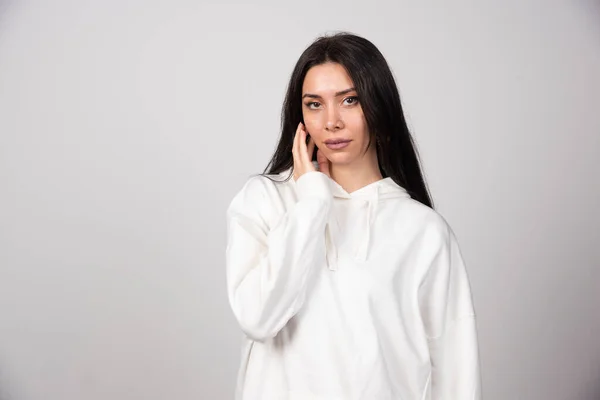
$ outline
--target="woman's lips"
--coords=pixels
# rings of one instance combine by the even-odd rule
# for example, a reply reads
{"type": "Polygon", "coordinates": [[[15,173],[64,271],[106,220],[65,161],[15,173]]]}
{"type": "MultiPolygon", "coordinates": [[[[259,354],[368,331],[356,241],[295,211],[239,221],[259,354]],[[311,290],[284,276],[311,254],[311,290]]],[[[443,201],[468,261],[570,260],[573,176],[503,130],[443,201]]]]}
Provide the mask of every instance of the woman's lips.
{"type": "Polygon", "coordinates": [[[335,150],[341,149],[347,147],[351,141],[352,140],[337,140],[333,141],[327,141],[325,142],[326,146],[330,149],[335,150]]]}

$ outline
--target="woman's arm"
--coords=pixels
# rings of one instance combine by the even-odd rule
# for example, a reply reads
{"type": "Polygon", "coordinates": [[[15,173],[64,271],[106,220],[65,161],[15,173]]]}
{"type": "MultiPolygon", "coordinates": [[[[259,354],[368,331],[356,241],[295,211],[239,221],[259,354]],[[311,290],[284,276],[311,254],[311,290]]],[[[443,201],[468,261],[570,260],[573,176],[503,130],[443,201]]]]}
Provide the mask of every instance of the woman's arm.
{"type": "Polygon", "coordinates": [[[448,399],[467,400],[481,400],[481,384],[478,345],[475,315],[469,281],[461,253],[454,233],[443,220],[441,225],[432,230],[429,243],[435,254],[419,290],[419,301],[421,314],[428,341],[432,369],[431,384],[432,400],[448,399]]]}
{"type": "Polygon", "coordinates": [[[227,281],[229,301],[236,318],[245,334],[253,340],[261,341],[275,336],[298,311],[304,302],[308,283],[314,270],[325,261],[325,229],[332,202],[332,196],[326,175],[317,171],[303,173],[296,182],[298,200],[290,210],[276,217],[272,214],[277,212],[273,206],[272,198],[278,194],[273,182],[263,177],[252,178],[235,197],[228,208],[227,217],[228,234],[226,256],[227,281]],[[267,222],[275,220],[272,227],[267,222]]]}

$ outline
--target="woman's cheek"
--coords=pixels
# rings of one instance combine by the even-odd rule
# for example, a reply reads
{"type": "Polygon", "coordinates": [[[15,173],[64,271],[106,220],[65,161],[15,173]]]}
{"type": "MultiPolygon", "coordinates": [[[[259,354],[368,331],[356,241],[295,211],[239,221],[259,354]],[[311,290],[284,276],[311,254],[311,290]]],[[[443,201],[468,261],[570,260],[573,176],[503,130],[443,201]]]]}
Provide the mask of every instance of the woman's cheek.
{"type": "Polygon", "coordinates": [[[316,137],[319,133],[319,126],[318,121],[314,118],[312,118],[308,117],[310,118],[305,118],[305,125],[308,132],[310,134],[317,139],[317,137],[316,137]]]}

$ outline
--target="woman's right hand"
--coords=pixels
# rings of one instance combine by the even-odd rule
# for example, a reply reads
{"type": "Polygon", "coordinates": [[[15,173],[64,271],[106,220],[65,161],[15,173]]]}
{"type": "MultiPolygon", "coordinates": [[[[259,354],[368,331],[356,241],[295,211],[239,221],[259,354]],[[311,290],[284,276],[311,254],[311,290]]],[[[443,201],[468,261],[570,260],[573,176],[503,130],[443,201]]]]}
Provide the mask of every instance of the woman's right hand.
{"type": "Polygon", "coordinates": [[[314,140],[310,137],[307,145],[306,142],[307,133],[302,122],[300,122],[297,128],[292,149],[294,166],[293,167],[294,179],[297,180],[304,174],[316,170],[312,162],[312,157],[315,146],[314,140]]]}
{"type": "MultiPolygon", "coordinates": [[[[316,171],[316,170],[312,162],[312,156],[316,146],[311,136],[307,146],[306,139],[307,133],[304,127],[303,123],[299,123],[295,136],[292,150],[294,163],[294,179],[296,180],[305,173],[311,171],[316,171]]],[[[317,160],[319,167],[319,171],[331,178],[330,171],[330,162],[319,148],[317,150],[317,160]]]]}

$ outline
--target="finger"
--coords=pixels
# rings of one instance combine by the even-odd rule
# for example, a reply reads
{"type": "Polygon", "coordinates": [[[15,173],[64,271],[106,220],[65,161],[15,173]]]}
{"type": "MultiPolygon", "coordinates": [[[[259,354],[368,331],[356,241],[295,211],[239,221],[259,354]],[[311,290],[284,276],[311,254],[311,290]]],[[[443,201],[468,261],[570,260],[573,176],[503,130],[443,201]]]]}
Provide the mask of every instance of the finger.
{"type": "Polygon", "coordinates": [[[306,130],[302,126],[298,146],[298,148],[299,162],[305,165],[307,156],[307,144],[306,142],[307,134],[306,130]]]}
{"type": "Polygon", "coordinates": [[[299,124],[296,131],[293,142],[292,152],[293,154],[294,160],[298,160],[299,144],[299,138],[301,135],[301,124],[299,124]]]}
{"type": "Polygon", "coordinates": [[[302,136],[301,129],[302,123],[299,123],[294,137],[293,144],[292,152],[293,156],[293,169],[295,180],[299,177],[300,162],[299,147],[299,142],[302,136]]]}
{"type": "Polygon", "coordinates": [[[321,149],[317,150],[317,161],[319,166],[319,170],[323,173],[330,177],[330,163],[329,161],[322,151],[320,150],[321,149]]]}
{"type": "Polygon", "coordinates": [[[309,137],[309,142],[307,148],[307,161],[312,164],[312,159],[315,147],[315,142],[313,138],[311,137],[309,137]]]}

